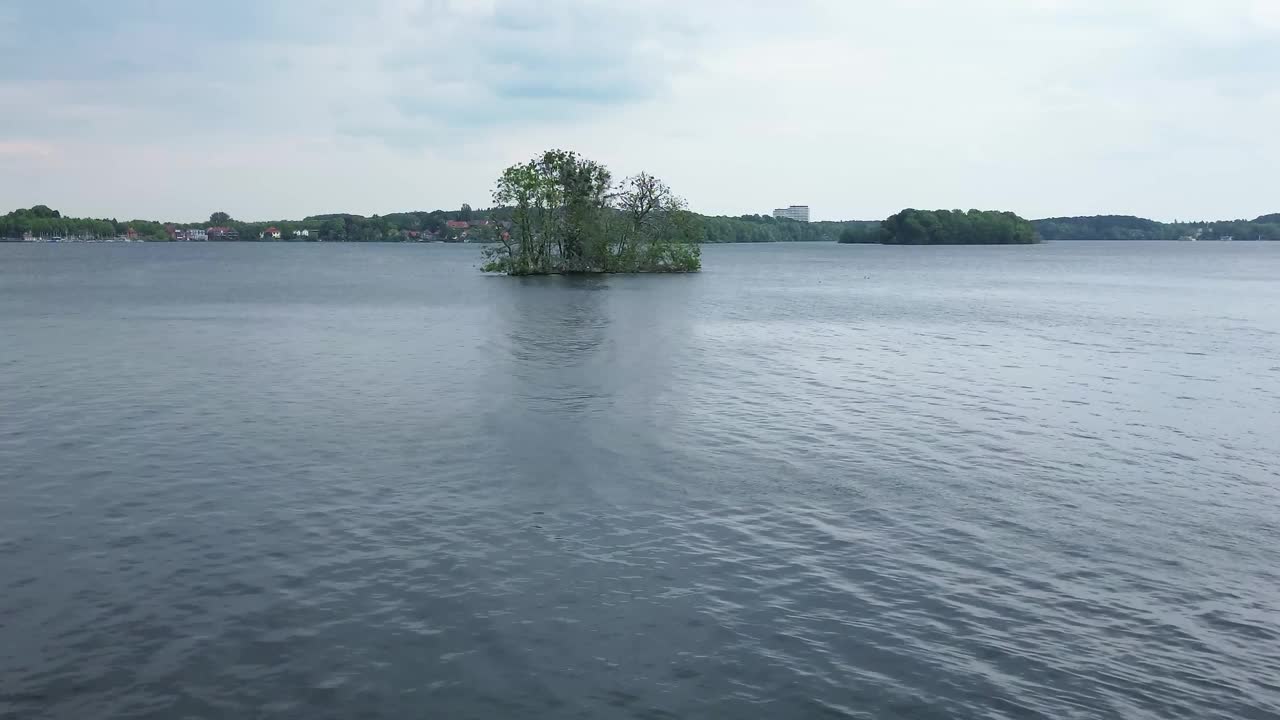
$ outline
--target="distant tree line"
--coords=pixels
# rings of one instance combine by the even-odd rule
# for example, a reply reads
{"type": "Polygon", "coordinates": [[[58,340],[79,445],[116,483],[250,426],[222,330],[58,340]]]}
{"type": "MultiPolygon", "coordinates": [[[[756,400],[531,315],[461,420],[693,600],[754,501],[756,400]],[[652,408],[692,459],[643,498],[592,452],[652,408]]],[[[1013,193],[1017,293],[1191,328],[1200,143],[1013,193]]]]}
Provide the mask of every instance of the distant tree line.
{"type": "MultiPolygon", "coordinates": [[[[496,225],[514,221],[515,208],[503,206],[477,210],[465,204],[458,210],[419,211],[367,216],[344,213],[314,215],[298,220],[239,221],[222,211],[213,213],[207,221],[168,223],[144,220],[119,221],[70,218],[44,206],[15,211],[0,218],[0,238],[19,238],[28,232],[35,237],[104,237],[124,236],[130,227],[144,240],[169,241],[169,228],[183,230],[223,227],[233,230],[238,240],[255,241],[269,228],[278,229],[282,241],[391,242],[429,238],[453,243],[465,239],[475,242],[491,242],[499,239],[501,231],[496,225]],[[449,226],[450,222],[466,222],[474,224],[466,229],[449,226]],[[303,230],[309,231],[305,237],[295,233],[303,230]]],[[[698,222],[692,225],[698,243],[834,242],[845,228],[876,225],[864,222],[802,222],[763,215],[745,215],[737,217],[703,216],[685,210],[689,218],[698,222]]]]}
{"type": "Polygon", "coordinates": [[[1034,221],[1035,228],[1045,240],[1056,241],[1085,240],[1219,240],[1227,238],[1238,240],[1280,240],[1280,214],[1270,214],[1251,220],[1182,222],[1166,223],[1130,216],[1107,216],[1051,218],[1034,221]]]}
{"type": "MultiPolygon", "coordinates": [[[[279,230],[282,241],[391,242],[429,238],[452,243],[463,240],[490,242],[500,238],[501,231],[495,225],[514,221],[515,208],[506,206],[478,210],[464,204],[460,209],[406,212],[371,216],[343,213],[315,215],[296,220],[240,221],[221,211],[212,213],[207,221],[167,223],[145,220],[122,221],[69,218],[43,205],[26,210],[18,210],[0,218],[0,238],[19,238],[28,233],[37,237],[104,237],[124,236],[131,227],[141,240],[169,241],[169,229],[207,229],[211,227],[230,228],[238,240],[255,241],[270,227],[279,230]],[[476,224],[466,229],[450,226],[451,221],[476,224]],[[297,231],[308,231],[305,237],[297,231]]],[[[821,222],[805,223],[789,219],[776,219],[768,215],[704,216],[685,210],[689,218],[699,220],[694,226],[699,243],[828,242],[837,240],[845,228],[875,225],[867,222],[821,222]]]]}
{"type": "MultiPolygon", "coordinates": [[[[1160,240],[1265,240],[1280,241],[1280,214],[1270,214],[1252,220],[1179,222],[1167,223],[1131,216],[1063,217],[1029,221],[1033,234],[1046,241],[1105,240],[1151,241],[1160,240]]],[[[880,224],[849,224],[840,233],[840,243],[932,244],[1028,242],[1025,221],[1008,213],[983,213],[952,211],[929,212],[906,210],[880,224]]]]}
{"type": "Polygon", "coordinates": [[[881,244],[881,222],[861,222],[859,223],[848,223],[840,232],[838,242],[844,244],[881,244]]]}
{"type": "Polygon", "coordinates": [[[1097,216],[1087,217],[1053,218],[1035,221],[1034,224],[1044,239],[1053,241],[1064,240],[1138,240],[1174,239],[1172,229],[1162,223],[1147,219],[1129,216],[1097,216]]]}
{"type": "Polygon", "coordinates": [[[775,218],[769,215],[743,215],[736,217],[718,216],[701,218],[704,231],[703,243],[813,242],[834,241],[847,223],[814,222],[808,223],[785,218],[775,218]]]}
{"type": "MultiPolygon", "coordinates": [[[[476,210],[465,204],[458,210],[415,211],[382,215],[330,214],[310,216],[300,220],[240,221],[223,212],[214,212],[207,221],[168,223],[142,219],[124,220],[69,217],[47,206],[39,205],[0,216],[0,239],[18,239],[28,234],[38,238],[103,238],[125,236],[131,229],[140,240],[161,241],[170,240],[169,229],[230,228],[240,240],[257,240],[268,227],[279,229],[283,241],[389,242],[428,239],[447,241],[492,242],[501,236],[496,224],[513,221],[514,209],[503,206],[476,210]],[[449,225],[451,221],[472,223],[467,229],[449,225]],[[294,232],[308,230],[306,237],[294,232]]],[[[1269,214],[1250,220],[1177,222],[1167,223],[1131,216],[1062,217],[1030,221],[1035,232],[1046,241],[1093,240],[1219,240],[1223,239],[1280,241],[1280,214],[1269,214]]],[[[885,243],[880,222],[802,222],[763,215],[705,216],[689,213],[697,221],[700,243],[808,242],[885,243]]],[[[929,236],[952,242],[965,233],[959,227],[966,224],[970,233],[1004,223],[998,219],[985,219],[976,223],[919,215],[914,218],[929,236]]],[[[918,236],[919,230],[899,214],[897,233],[890,240],[918,236]]],[[[950,215],[970,215],[953,210],[950,215]]]]}
{"type": "Polygon", "coordinates": [[[447,242],[459,242],[465,240],[486,242],[495,239],[497,231],[496,223],[510,218],[509,210],[498,208],[490,210],[473,210],[470,205],[463,204],[460,209],[451,211],[440,210],[407,212],[367,216],[345,213],[338,213],[309,216],[301,220],[286,220],[246,222],[230,221],[224,224],[236,230],[243,240],[257,239],[265,229],[273,227],[281,232],[281,240],[340,242],[393,242],[432,239],[447,242]],[[462,228],[449,225],[453,222],[475,223],[473,227],[462,228]],[[306,236],[299,236],[299,231],[308,231],[306,236]]]}
{"type": "Polygon", "coordinates": [[[272,228],[280,232],[280,239],[287,241],[337,241],[370,242],[397,241],[429,237],[445,241],[473,240],[488,241],[496,236],[499,221],[510,219],[510,209],[476,210],[467,205],[456,211],[420,211],[368,217],[351,214],[312,215],[301,220],[240,221],[221,211],[212,213],[206,222],[165,223],[138,219],[126,221],[68,217],[44,204],[27,209],[19,209],[0,217],[0,238],[19,239],[28,235],[37,238],[107,238],[125,236],[131,231],[141,240],[166,241],[171,239],[170,230],[229,228],[238,240],[258,240],[260,235],[272,228]],[[476,225],[465,228],[450,226],[450,222],[466,221],[476,225]]]}
{"type": "Polygon", "coordinates": [[[1010,212],[945,210],[931,211],[907,209],[889,217],[877,226],[858,226],[846,228],[840,236],[840,243],[872,243],[906,245],[1030,244],[1038,241],[1038,236],[1030,222],[1010,212]]]}
{"type": "Polygon", "coordinates": [[[166,239],[166,233],[163,225],[152,221],[137,220],[121,222],[115,219],[98,219],[65,217],[58,211],[43,205],[38,205],[28,209],[19,209],[0,217],[0,238],[20,238],[28,235],[47,238],[58,237],[72,238],[81,237],[109,237],[124,236],[131,227],[143,239],[166,239]]]}

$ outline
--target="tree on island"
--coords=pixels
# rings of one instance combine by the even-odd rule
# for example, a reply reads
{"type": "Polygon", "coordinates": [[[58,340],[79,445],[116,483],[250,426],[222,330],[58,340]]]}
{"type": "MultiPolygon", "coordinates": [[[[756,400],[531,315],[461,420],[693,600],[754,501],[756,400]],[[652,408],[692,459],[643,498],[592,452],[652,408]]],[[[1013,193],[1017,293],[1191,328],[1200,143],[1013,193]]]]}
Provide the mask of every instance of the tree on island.
{"type": "Polygon", "coordinates": [[[218,211],[211,214],[208,222],[213,226],[218,227],[225,226],[232,221],[231,216],[225,212],[218,211]]]}
{"type": "Polygon", "coordinates": [[[850,229],[841,235],[840,243],[878,242],[884,244],[911,245],[949,244],[954,245],[981,244],[1032,244],[1040,240],[1032,223],[1010,212],[982,211],[926,211],[907,209],[890,217],[881,223],[877,231],[850,229]]]}
{"type": "Polygon", "coordinates": [[[604,166],[570,151],[552,150],[528,162],[509,167],[498,180],[493,196],[496,205],[512,209],[511,230],[498,234],[498,242],[486,249],[483,271],[519,275],[574,273],[689,272],[700,270],[700,246],[703,231],[685,205],[663,182],[644,172],[615,184],[611,172],[604,166]]]}

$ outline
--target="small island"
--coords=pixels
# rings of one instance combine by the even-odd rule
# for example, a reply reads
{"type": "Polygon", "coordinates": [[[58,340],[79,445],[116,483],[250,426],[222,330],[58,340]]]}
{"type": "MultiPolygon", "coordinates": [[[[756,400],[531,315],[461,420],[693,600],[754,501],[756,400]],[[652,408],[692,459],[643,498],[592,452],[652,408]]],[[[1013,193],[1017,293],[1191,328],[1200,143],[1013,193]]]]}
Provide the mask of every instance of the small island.
{"type": "Polygon", "coordinates": [[[511,230],[499,234],[495,243],[485,249],[484,271],[512,275],[537,275],[587,273],[697,272],[701,266],[700,242],[705,235],[696,218],[662,181],[644,172],[615,183],[611,172],[604,166],[570,151],[550,150],[528,162],[509,167],[498,180],[493,195],[495,205],[512,209],[511,230]]]}
{"type": "Polygon", "coordinates": [[[1011,212],[985,211],[927,211],[906,209],[886,219],[877,226],[857,226],[846,228],[841,235],[839,243],[873,243],[891,245],[963,245],[986,244],[1030,244],[1039,242],[1040,238],[1032,223],[1011,212]]]}

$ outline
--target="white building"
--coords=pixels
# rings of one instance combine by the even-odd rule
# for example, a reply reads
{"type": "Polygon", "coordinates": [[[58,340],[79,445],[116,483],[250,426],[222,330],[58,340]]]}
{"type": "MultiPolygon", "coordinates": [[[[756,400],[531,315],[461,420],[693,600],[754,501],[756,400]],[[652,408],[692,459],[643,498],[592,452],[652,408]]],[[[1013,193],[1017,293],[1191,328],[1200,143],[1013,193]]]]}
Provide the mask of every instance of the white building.
{"type": "Polygon", "coordinates": [[[808,206],[798,205],[793,205],[787,208],[774,209],[773,214],[774,218],[785,218],[808,223],[810,220],[810,211],[808,206]]]}

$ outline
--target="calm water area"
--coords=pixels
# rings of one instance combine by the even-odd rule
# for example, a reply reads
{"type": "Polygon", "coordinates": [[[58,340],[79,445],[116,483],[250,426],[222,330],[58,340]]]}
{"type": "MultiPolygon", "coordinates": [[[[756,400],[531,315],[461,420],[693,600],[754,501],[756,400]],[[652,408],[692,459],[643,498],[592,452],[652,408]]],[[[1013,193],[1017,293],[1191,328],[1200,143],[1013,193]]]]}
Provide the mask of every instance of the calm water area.
{"type": "Polygon", "coordinates": [[[0,245],[0,718],[178,718],[1258,718],[1280,718],[1280,243],[1054,243],[1027,247],[709,246],[700,275],[517,279],[481,275],[476,246],[241,244],[0,245]]]}

